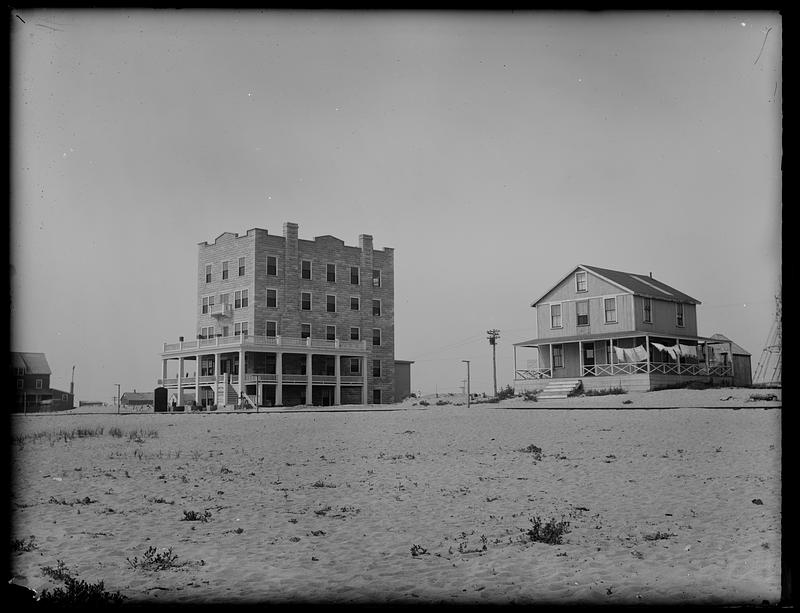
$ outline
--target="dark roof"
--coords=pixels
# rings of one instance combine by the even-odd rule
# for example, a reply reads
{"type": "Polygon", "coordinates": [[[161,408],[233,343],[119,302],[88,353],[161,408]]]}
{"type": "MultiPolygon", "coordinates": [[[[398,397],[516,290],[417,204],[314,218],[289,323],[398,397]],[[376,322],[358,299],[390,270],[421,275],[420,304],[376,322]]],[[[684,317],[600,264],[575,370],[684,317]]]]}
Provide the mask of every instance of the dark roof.
{"type": "Polygon", "coordinates": [[[582,267],[627,289],[637,295],[672,301],[700,304],[700,301],[648,275],[637,274],[618,271],[591,266],[583,265],[582,267]]]}
{"type": "Polygon", "coordinates": [[[531,339],[531,340],[515,343],[514,346],[536,346],[546,344],[558,344],[582,341],[595,341],[611,339],[642,337],[648,336],[652,339],[664,338],[669,339],[676,339],[702,341],[718,340],[705,337],[686,335],[677,335],[665,334],[660,332],[656,333],[652,331],[626,331],[620,332],[577,335],[560,337],[531,339]]]}
{"type": "Polygon", "coordinates": [[[124,392],[121,397],[121,401],[124,400],[130,401],[135,400],[153,400],[154,396],[154,392],[147,392],[143,393],[135,392],[124,392]]]}
{"type": "Polygon", "coordinates": [[[12,352],[12,366],[19,368],[24,368],[26,374],[50,375],[51,371],[44,353],[18,352],[12,352]]]}

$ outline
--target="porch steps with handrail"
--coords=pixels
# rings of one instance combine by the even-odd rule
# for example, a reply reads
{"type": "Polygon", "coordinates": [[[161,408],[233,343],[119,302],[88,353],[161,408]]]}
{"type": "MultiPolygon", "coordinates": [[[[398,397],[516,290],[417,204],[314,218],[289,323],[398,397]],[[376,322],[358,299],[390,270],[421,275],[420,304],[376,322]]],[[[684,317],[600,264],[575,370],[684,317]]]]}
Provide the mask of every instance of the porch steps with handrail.
{"type": "Polygon", "coordinates": [[[581,385],[580,379],[552,379],[542,390],[537,396],[537,400],[552,399],[564,399],[566,398],[581,385]]]}

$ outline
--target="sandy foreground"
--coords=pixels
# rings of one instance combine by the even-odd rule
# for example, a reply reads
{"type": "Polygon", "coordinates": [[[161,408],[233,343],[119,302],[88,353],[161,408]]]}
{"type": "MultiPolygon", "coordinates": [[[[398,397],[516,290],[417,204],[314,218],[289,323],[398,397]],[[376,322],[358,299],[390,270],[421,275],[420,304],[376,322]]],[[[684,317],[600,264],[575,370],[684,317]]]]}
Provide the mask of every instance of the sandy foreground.
{"type": "Polygon", "coordinates": [[[13,417],[12,537],[34,544],[12,554],[13,581],[39,590],[61,586],[41,571],[61,560],[74,575],[137,602],[234,603],[314,601],[341,602],[632,604],[696,603],[715,604],[776,603],[780,598],[781,523],[780,402],[750,402],[749,394],[781,391],[717,389],[700,391],[681,390],[535,403],[515,400],[471,406],[413,406],[413,400],[386,410],[284,411],[253,413],[28,415],[13,417]],[[534,519],[570,522],[562,544],[534,543],[529,534],[534,519]],[[172,547],[172,564],[158,571],[146,567],[150,546],[159,554],[172,547]],[[103,427],[103,434],[65,439],[62,432],[103,427]],[[639,408],[664,402],[689,408],[639,408]]]}

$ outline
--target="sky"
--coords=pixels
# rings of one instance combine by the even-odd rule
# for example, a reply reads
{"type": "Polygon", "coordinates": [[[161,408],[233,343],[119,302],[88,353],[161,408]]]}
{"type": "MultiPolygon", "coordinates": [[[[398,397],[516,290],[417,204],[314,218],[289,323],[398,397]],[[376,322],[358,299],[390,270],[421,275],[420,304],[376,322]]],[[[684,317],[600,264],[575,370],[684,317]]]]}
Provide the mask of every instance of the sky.
{"type": "Polygon", "coordinates": [[[648,274],[698,299],[699,334],[723,333],[751,352],[754,369],[770,336],[781,279],[782,25],[777,12],[501,12],[54,10],[11,11],[10,263],[12,350],[46,353],[55,387],[68,390],[73,366],[77,399],[110,402],[117,391],[153,390],[160,375],[162,343],[195,336],[197,243],[258,227],[280,236],[284,221],[299,223],[300,239],[329,234],[357,247],[359,234],[372,234],[376,249],[395,248],[395,357],[412,361],[412,388],[425,394],[461,392],[469,359],[472,392],[493,392],[492,355],[486,331],[500,329],[496,358],[498,388],[514,382],[514,343],[537,337],[532,303],[579,264],[648,274]]]}

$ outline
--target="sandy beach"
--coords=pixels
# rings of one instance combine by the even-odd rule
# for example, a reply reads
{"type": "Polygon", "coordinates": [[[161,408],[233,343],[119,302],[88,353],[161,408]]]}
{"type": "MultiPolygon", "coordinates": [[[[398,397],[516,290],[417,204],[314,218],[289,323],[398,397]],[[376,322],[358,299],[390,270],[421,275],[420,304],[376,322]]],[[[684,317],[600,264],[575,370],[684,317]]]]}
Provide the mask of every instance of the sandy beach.
{"type": "Polygon", "coordinates": [[[495,404],[420,406],[415,399],[366,411],[360,406],[251,413],[14,415],[13,425],[12,537],[30,545],[12,553],[13,581],[40,591],[60,586],[41,569],[62,562],[79,578],[121,593],[131,602],[208,603],[295,602],[341,602],[628,604],[775,604],[780,598],[781,522],[781,401],[750,401],[750,395],[781,390],[678,390],[532,403],[516,399],[495,404]],[[536,520],[565,528],[560,545],[537,542],[531,535],[536,520]],[[160,570],[145,562],[159,555],[170,562],[160,570]]]}

